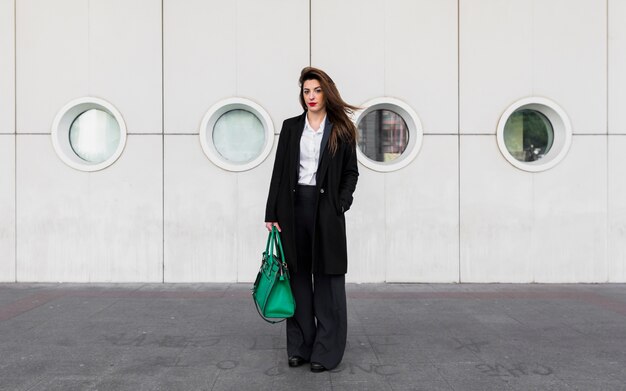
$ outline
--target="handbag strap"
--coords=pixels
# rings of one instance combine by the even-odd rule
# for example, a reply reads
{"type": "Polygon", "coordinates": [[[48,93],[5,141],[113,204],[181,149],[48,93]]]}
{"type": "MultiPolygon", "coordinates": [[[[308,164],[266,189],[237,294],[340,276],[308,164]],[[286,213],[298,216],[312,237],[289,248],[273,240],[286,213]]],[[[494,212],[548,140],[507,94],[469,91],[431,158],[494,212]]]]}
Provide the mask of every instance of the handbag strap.
{"type": "Polygon", "coordinates": [[[270,253],[271,255],[270,250],[274,251],[273,250],[272,246],[273,248],[274,237],[275,227],[272,227],[272,230],[269,232],[268,237],[266,244],[265,252],[269,257],[270,253]]]}
{"type": "Polygon", "coordinates": [[[256,300],[253,300],[256,309],[261,318],[267,322],[273,324],[284,322],[287,319],[285,318],[277,321],[273,321],[263,315],[260,310],[258,304],[256,300]]]}
{"type": "MultiPolygon", "coordinates": [[[[265,253],[268,259],[271,259],[275,249],[280,252],[281,274],[281,279],[283,274],[283,269],[286,270],[287,268],[279,232],[277,228],[274,225],[268,236],[265,253]]],[[[274,324],[284,322],[287,318],[276,321],[271,320],[263,315],[260,310],[259,306],[256,300],[253,299],[254,304],[257,311],[260,317],[265,321],[269,323],[274,324]]],[[[254,285],[256,287],[256,281],[254,285]]]]}
{"type": "Polygon", "coordinates": [[[273,231],[274,235],[274,239],[277,245],[276,248],[280,253],[280,260],[284,268],[285,267],[286,269],[286,263],[283,249],[282,242],[280,237],[280,233],[274,225],[272,232],[273,231]]]}

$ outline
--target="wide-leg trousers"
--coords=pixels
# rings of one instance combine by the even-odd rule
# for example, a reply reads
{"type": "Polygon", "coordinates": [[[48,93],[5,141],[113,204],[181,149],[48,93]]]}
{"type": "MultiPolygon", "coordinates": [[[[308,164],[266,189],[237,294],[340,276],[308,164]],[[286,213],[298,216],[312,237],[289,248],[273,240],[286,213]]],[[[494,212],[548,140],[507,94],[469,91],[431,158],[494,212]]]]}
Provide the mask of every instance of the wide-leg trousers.
{"type": "Polygon", "coordinates": [[[287,350],[288,356],[298,356],[306,360],[319,363],[328,369],[333,369],[340,363],[345,350],[347,334],[347,314],[345,288],[345,275],[331,275],[319,273],[311,274],[313,241],[312,243],[315,220],[317,191],[315,186],[298,186],[295,201],[295,233],[298,264],[298,272],[290,272],[292,290],[296,303],[296,308],[294,316],[287,319],[287,350]]]}

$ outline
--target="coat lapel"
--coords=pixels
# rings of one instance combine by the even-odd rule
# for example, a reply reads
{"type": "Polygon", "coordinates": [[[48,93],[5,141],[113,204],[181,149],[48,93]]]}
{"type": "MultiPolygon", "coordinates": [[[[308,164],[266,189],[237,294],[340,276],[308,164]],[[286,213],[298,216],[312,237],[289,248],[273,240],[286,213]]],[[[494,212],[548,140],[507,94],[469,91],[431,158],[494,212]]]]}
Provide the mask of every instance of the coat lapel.
{"type": "Polygon", "coordinates": [[[317,187],[320,187],[323,182],[328,166],[329,160],[327,148],[328,141],[332,130],[333,124],[329,122],[328,118],[327,116],[325,123],[324,130],[324,134],[322,138],[320,149],[321,155],[319,164],[318,169],[316,173],[316,179],[317,187]]]}
{"type": "Polygon", "coordinates": [[[298,127],[292,131],[295,136],[291,139],[292,145],[291,144],[292,157],[292,172],[293,186],[297,185],[298,181],[299,170],[300,152],[300,140],[305,126],[305,122],[306,110],[300,117],[295,126],[298,127]]]}

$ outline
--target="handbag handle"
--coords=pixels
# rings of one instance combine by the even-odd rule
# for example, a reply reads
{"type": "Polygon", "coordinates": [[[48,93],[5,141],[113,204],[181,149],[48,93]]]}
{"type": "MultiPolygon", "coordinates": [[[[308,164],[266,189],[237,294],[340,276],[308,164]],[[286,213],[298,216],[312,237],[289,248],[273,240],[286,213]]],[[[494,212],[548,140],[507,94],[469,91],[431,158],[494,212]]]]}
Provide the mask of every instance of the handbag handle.
{"type": "Polygon", "coordinates": [[[268,235],[268,238],[266,243],[265,254],[270,255],[270,250],[274,251],[273,250],[271,247],[274,241],[274,232],[275,227],[272,227],[272,229],[268,235]]]}
{"type": "Polygon", "coordinates": [[[274,239],[277,245],[276,248],[280,253],[280,260],[283,266],[286,268],[286,265],[284,253],[282,243],[279,232],[278,231],[276,227],[274,225],[272,232],[274,235],[274,239]]]}

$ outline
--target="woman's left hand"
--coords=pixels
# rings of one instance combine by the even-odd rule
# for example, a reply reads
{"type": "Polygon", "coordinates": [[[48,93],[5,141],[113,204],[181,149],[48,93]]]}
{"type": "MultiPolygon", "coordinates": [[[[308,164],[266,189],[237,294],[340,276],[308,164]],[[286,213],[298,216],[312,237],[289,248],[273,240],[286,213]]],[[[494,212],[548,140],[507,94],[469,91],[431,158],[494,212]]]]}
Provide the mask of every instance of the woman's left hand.
{"type": "Polygon", "coordinates": [[[273,226],[274,226],[279,230],[277,231],[282,232],[280,226],[278,222],[266,222],[265,225],[268,231],[271,231],[273,226]]]}

